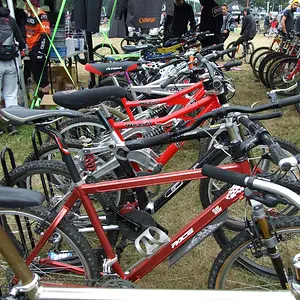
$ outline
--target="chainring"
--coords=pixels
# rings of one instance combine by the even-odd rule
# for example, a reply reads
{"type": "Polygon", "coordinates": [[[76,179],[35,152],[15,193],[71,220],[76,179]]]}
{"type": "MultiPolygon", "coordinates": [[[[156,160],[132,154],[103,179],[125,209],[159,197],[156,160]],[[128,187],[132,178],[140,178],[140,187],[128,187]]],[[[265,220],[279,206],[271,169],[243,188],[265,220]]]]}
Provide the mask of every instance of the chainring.
{"type": "Polygon", "coordinates": [[[103,278],[98,282],[95,285],[95,287],[108,288],[113,288],[128,289],[132,289],[137,288],[136,285],[129,281],[119,278],[109,277],[107,278],[103,278]]]}
{"type": "Polygon", "coordinates": [[[127,218],[137,223],[142,227],[136,232],[126,224],[126,222],[119,221],[118,223],[120,232],[121,232],[122,236],[132,241],[133,241],[142,233],[148,228],[151,226],[157,227],[157,223],[156,222],[151,215],[143,211],[142,211],[134,209],[133,210],[123,215],[127,218]]]}

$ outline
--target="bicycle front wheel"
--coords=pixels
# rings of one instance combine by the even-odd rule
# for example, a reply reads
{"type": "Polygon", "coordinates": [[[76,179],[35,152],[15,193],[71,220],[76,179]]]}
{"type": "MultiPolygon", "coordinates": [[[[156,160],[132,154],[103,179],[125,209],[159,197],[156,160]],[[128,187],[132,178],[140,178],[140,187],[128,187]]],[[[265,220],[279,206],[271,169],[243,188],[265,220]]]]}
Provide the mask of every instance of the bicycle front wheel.
{"type": "Polygon", "coordinates": [[[244,56],[244,60],[246,64],[249,64],[250,62],[251,57],[253,52],[254,52],[254,44],[252,42],[248,42],[244,47],[245,51],[244,56]]]}
{"type": "MultiPolygon", "coordinates": [[[[208,287],[212,289],[249,290],[275,290],[282,289],[278,279],[269,256],[266,253],[265,248],[262,244],[255,240],[247,229],[238,235],[220,252],[213,265],[210,273],[208,287]],[[257,265],[254,272],[253,265],[257,265]],[[249,260],[250,264],[247,263],[249,260]]],[[[286,270],[292,267],[292,258],[299,252],[300,234],[300,219],[297,215],[292,217],[284,217],[273,220],[272,225],[277,234],[278,240],[278,249],[284,264],[286,270]]]]}
{"type": "MultiPolygon", "coordinates": [[[[32,271],[38,275],[42,283],[59,284],[86,285],[93,285],[99,277],[99,265],[90,245],[82,234],[80,234],[75,226],[63,219],[50,238],[29,266],[32,271]],[[67,271],[66,266],[81,268],[75,272],[67,271]],[[64,268],[62,264],[65,264],[64,268]]],[[[14,209],[0,209],[0,222],[4,229],[23,258],[26,259],[37,244],[44,232],[49,226],[56,216],[55,210],[51,213],[44,207],[37,207],[22,210],[14,209]]],[[[2,286],[8,287],[14,275],[1,255],[0,256],[0,273],[2,286]]]]}

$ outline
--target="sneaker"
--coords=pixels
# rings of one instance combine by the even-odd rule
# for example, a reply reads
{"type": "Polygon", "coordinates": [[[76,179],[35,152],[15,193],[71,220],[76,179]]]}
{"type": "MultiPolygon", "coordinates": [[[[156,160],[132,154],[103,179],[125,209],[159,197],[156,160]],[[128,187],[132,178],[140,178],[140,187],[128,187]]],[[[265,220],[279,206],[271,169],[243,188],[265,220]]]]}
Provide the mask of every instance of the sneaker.
{"type": "Polygon", "coordinates": [[[4,134],[5,132],[5,130],[1,128],[0,129],[0,135],[4,134]]]}
{"type": "Polygon", "coordinates": [[[12,136],[13,135],[19,134],[18,133],[18,131],[16,126],[9,124],[8,127],[8,134],[12,136]]]}

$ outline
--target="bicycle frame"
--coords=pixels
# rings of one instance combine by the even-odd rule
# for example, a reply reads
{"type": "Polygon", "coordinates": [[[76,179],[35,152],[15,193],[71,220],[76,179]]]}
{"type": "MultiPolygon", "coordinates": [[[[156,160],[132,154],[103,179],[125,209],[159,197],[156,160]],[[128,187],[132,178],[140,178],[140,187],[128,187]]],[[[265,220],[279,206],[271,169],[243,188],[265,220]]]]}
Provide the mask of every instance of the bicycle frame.
{"type": "MultiPolygon", "coordinates": [[[[213,231],[210,227],[206,227],[210,224],[225,212],[234,203],[243,198],[243,190],[229,194],[228,192],[220,197],[176,234],[171,238],[169,242],[149,258],[144,259],[141,263],[139,263],[127,276],[116,259],[117,258],[103,229],[94,207],[88,195],[98,193],[149,186],[193,180],[197,180],[206,178],[202,173],[202,169],[197,169],[142,177],[125,179],[93,184],[84,184],[79,182],[75,183],[76,186],[67,199],[64,205],[54,220],[49,227],[44,233],[39,241],[26,260],[28,266],[39,252],[50,237],[60,222],[71,209],[77,199],[81,199],[83,205],[88,215],[106,255],[107,259],[111,262],[113,270],[122,278],[135,281],[143,277],[158,265],[165,259],[176,252],[182,246],[188,242],[199,233],[203,233],[202,230],[210,230],[209,236],[213,231]]],[[[84,274],[84,269],[49,259],[40,259],[41,263],[57,267],[61,267],[77,274],[84,274]]],[[[249,174],[250,166],[248,161],[222,166],[223,169],[249,174]]],[[[66,151],[61,144],[60,146],[61,150],[66,151]]],[[[65,157],[71,155],[64,153],[65,157]]],[[[218,225],[222,226],[223,222],[218,225]]]]}
{"type": "MultiPolygon", "coordinates": [[[[206,93],[202,81],[196,84],[173,95],[160,99],[137,101],[129,101],[125,98],[121,99],[123,105],[130,119],[134,119],[134,115],[132,113],[130,108],[140,106],[150,106],[156,104],[167,104],[168,106],[179,105],[185,105],[185,107],[164,117],[144,120],[140,120],[125,122],[115,122],[112,117],[108,120],[110,125],[115,131],[121,141],[125,141],[120,131],[123,129],[148,127],[158,125],[163,125],[166,132],[171,129],[173,124],[171,123],[173,119],[180,119],[184,121],[192,122],[197,118],[213,110],[221,107],[218,97],[214,94],[204,97],[206,93]],[[185,95],[199,89],[193,96],[192,99],[186,99],[185,95]],[[195,118],[187,115],[190,113],[198,110],[201,109],[195,118]]],[[[168,146],[166,150],[161,154],[157,162],[160,164],[165,165],[177,152],[184,145],[183,141],[178,143],[174,143],[168,146]]]]}

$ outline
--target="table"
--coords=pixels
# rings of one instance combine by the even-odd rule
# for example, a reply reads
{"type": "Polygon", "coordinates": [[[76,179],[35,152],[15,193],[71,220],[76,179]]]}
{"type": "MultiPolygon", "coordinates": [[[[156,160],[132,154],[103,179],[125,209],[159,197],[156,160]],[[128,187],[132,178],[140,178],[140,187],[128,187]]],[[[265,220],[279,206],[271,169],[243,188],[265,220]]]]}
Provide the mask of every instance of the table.
{"type": "MultiPolygon", "coordinates": [[[[81,51],[76,51],[72,53],[68,54],[64,56],[61,56],[61,59],[64,61],[70,59],[71,59],[71,66],[73,62],[72,59],[73,58],[74,58],[78,55],[87,53],[87,50],[79,50],[81,51]]],[[[53,95],[52,73],[51,70],[51,63],[54,62],[59,63],[60,61],[61,60],[57,57],[50,57],[49,60],[49,77],[51,85],[51,91],[53,95]]],[[[74,59],[75,65],[76,79],[76,83],[80,82],[79,81],[78,74],[78,63],[76,59],[74,59]]]]}

